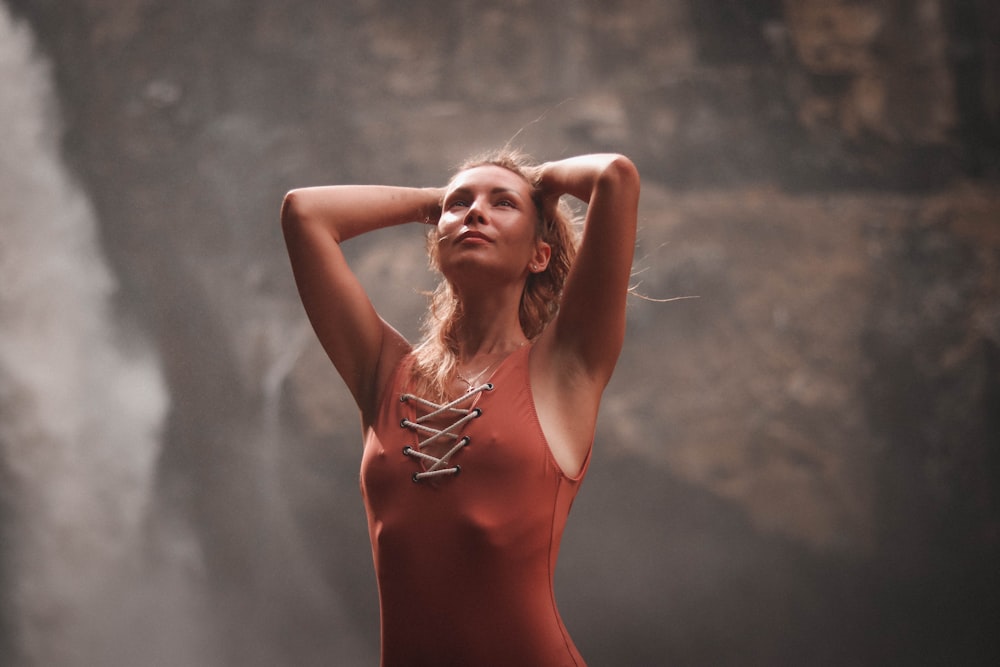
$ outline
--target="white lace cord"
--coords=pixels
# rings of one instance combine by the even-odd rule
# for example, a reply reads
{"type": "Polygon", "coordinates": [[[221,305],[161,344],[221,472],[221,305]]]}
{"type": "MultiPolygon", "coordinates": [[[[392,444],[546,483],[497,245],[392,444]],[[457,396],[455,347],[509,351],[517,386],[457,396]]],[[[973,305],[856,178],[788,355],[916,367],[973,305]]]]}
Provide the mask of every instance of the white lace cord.
{"type": "Polygon", "coordinates": [[[462,396],[446,404],[439,404],[411,394],[402,394],[400,398],[401,402],[412,401],[432,410],[414,421],[403,418],[400,425],[415,432],[430,435],[414,448],[408,445],[403,448],[403,455],[432,463],[429,467],[412,475],[412,481],[417,482],[423,479],[443,475],[458,475],[462,468],[458,465],[446,467],[451,457],[464,447],[470,444],[471,438],[467,436],[460,436],[454,432],[460,429],[468,422],[479,417],[483,411],[478,408],[464,408],[456,407],[484,391],[490,391],[494,388],[492,383],[485,383],[477,387],[472,388],[462,396]],[[444,437],[456,440],[452,448],[440,457],[435,457],[420,450],[444,437]],[[456,421],[442,429],[437,429],[423,423],[445,413],[453,413],[459,415],[456,421]]]}

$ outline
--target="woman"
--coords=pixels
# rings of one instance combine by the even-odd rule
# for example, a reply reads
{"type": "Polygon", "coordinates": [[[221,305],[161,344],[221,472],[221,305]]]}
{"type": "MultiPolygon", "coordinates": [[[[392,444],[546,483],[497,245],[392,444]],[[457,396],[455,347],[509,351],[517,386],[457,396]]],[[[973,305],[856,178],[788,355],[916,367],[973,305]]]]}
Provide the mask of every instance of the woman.
{"type": "Polygon", "coordinates": [[[465,165],[443,189],[378,186],[331,186],[292,190],[283,201],[282,224],[300,296],[320,340],[360,408],[365,441],[361,478],[380,596],[382,666],[584,665],[562,622],[554,602],[552,579],[565,520],[589,459],[600,400],[623,344],[626,300],[636,228],[640,176],[623,155],[586,155],[532,166],[516,155],[503,153],[465,165]],[[364,232],[417,220],[434,225],[427,235],[432,265],[441,275],[420,344],[413,346],[379,316],[345,260],[339,244],[364,232]],[[561,197],[566,193],[589,204],[578,248],[561,197]]]}

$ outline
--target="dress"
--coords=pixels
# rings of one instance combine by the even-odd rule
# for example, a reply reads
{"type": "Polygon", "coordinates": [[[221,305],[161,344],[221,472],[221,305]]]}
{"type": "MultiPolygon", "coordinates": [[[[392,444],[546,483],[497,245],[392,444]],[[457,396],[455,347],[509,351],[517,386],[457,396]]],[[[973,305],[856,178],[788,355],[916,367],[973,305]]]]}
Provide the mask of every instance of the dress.
{"type": "MultiPolygon", "coordinates": [[[[376,424],[367,432],[361,470],[361,487],[366,509],[380,599],[382,667],[511,666],[549,667],[584,664],[559,615],[554,598],[553,575],[565,521],[588,464],[575,478],[564,475],[554,460],[540,428],[528,380],[529,346],[512,353],[498,368],[484,389],[470,396],[461,407],[468,411],[454,438],[446,435],[447,449],[469,437],[440,469],[445,472],[415,480],[412,475],[432,469],[440,452],[421,460],[418,444],[434,431],[413,426],[420,415],[430,410],[404,392],[410,358],[400,364],[380,406],[376,424]]],[[[463,420],[458,409],[448,421],[463,420]]]]}

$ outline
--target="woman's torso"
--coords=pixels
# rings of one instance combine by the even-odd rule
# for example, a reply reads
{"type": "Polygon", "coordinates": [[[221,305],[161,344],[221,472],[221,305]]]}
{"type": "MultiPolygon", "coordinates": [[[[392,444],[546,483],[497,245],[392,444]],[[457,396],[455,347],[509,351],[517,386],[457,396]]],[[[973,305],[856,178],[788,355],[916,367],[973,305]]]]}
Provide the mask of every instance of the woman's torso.
{"type": "MultiPolygon", "coordinates": [[[[402,453],[405,447],[416,448],[428,435],[408,426],[426,411],[415,399],[400,400],[409,360],[401,363],[381,403],[375,424],[366,434],[361,479],[379,588],[382,625],[382,665],[583,665],[582,661],[565,628],[555,605],[552,580],[564,524],[583,473],[574,479],[563,474],[553,458],[540,428],[528,379],[529,346],[505,359],[490,380],[493,388],[475,395],[461,408],[482,410],[480,415],[469,420],[456,435],[471,438],[441,469],[459,466],[462,472],[413,481],[413,474],[433,467],[432,463],[402,453]]],[[[447,448],[427,447],[427,451],[438,457],[447,448]]],[[[446,425],[435,419],[437,429],[446,425]]]]}

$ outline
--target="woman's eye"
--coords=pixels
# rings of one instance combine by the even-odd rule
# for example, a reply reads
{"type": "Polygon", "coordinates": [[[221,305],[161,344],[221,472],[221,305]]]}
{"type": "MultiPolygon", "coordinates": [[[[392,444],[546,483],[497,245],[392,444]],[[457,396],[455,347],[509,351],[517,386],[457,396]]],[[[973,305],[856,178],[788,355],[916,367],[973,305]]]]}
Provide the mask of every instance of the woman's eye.
{"type": "Polygon", "coordinates": [[[465,200],[457,199],[449,203],[447,208],[451,209],[458,208],[463,208],[468,206],[468,204],[465,200]]]}
{"type": "Polygon", "coordinates": [[[512,201],[504,199],[497,202],[498,207],[499,206],[508,207],[514,207],[514,203],[512,201]]]}

